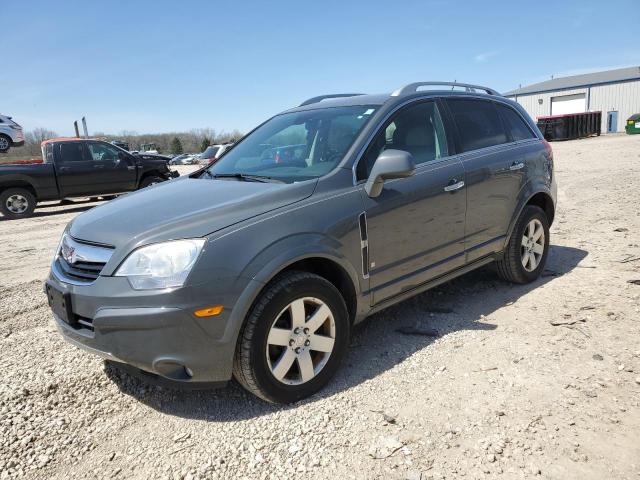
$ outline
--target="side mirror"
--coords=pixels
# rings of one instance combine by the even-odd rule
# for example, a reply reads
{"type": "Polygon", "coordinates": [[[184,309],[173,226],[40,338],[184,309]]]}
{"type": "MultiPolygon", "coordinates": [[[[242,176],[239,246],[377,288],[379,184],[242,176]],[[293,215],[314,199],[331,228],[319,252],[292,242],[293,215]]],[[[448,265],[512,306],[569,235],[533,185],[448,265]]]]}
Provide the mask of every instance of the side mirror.
{"type": "Polygon", "coordinates": [[[365,190],[369,197],[375,198],[381,194],[384,185],[384,181],[390,179],[405,178],[413,175],[415,171],[415,165],[413,157],[411,153],[400,150],[389,149],[380,153],[375,162],[365,186],[365,190]]]}

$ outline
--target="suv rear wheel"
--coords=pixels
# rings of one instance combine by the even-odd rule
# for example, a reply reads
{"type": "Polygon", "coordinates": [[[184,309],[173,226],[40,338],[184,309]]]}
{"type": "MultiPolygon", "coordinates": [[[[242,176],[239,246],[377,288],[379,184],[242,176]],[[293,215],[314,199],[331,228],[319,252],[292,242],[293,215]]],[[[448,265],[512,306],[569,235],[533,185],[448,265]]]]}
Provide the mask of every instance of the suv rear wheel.
{"type": "Polygon", "coordinates": [[[36,200],[33,194],[28,190],[21,188],[10,188],[0,192],[0,211],[6,218],[13,219],[25,218],[32,215],[36,205],[36,200]]]}
{"type": "Polygon", "coordinates": [[[544,270],[547,259],[550,239],[548,218],[543,210],[536,206],[526,205],[521,214],[502,258],[497,261],[497,270],[500,277],[511,282],[524,284],[536,280],[544,270]]]}
{"type": "Polygon", "coordinates": [[[11,147],[12,143],[11,139],[7,136],[2,134],[0,134],[0,153],[2,153],[7,152],[10,148],[11,147]]]}
{"type": "Polygon", "coordinates": [[[313,394],[324,386],[335,373],[347,349],[349,338],[350,324],[344,300],[338,290],[324,278],[308,272],[288,272],[274,280],[260,296],[251,311],[240,333],[234,361],[234,376],[245,388],[264,400],[275,403],[290,403],[313,394]]]}

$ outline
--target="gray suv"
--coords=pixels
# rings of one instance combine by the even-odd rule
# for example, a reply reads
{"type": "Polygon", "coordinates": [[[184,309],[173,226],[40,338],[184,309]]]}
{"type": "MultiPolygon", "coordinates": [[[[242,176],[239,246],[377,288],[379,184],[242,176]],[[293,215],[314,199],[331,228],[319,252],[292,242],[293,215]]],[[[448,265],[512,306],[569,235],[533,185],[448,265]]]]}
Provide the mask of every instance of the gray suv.
{"type": "Polygon", "coordinates": [[[317,392],[334,375],[348,347],[351,327],[372,313],[494,261],[500,276],[511,282],[524,283],[536,280],[544,268],[549,246],[549,227],[554,217],[556,196],[551,149],[522,107],[490,89],[471,85],[427,82],[408,85],[389,95],[338,94],[315,97],[264,122],[238,142],[219,161],[192,174],[121,197],[78,216],[67,227],[56,252],[45,289],[58,326],[65,339],[131,370],[165,381],[202,386],[224,383],[234,377],[251,392],[270,402],[292,402],[317,392]]]}

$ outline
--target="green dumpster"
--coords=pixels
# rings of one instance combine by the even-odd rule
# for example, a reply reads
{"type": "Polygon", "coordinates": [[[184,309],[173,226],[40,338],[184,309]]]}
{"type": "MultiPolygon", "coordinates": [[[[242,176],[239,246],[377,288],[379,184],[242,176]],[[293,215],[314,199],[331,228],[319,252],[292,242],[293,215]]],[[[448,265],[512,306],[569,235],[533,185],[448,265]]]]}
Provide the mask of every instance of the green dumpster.
{"type": "Polygon", "coordinates": [[[632,115],[626,122],[625,130],[627,134],[640,134],[640,113],[632,115]]]}

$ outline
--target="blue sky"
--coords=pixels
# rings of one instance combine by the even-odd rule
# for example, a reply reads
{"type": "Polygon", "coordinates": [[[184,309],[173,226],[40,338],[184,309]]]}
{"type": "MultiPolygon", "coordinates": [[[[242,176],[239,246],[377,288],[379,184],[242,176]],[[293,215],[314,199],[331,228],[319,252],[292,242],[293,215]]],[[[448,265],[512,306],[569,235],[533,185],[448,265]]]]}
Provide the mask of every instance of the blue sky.
{"type": "Polygon", "coordinates": [[[46,126],[61,134],[71,134],[73,121],[87,115],[90,131],[114,133],[129,129],[140,133],[179,131],[206,127],[227,131],[235,129],[246,131],[269,116],[317,94],[343,92],[385,93],[416,80],[454,80],[485,84],[503,91],[558,75],[640,64],[638,0],[600,1],[497,1],[471,2],[439,0],[411,1],[215,1],[77,1],[0,0],[0,28],[5,55],[0,74],[0,113],[11,115],[28,130],[46,126]]]}

